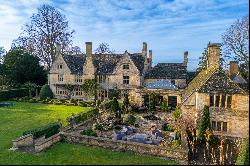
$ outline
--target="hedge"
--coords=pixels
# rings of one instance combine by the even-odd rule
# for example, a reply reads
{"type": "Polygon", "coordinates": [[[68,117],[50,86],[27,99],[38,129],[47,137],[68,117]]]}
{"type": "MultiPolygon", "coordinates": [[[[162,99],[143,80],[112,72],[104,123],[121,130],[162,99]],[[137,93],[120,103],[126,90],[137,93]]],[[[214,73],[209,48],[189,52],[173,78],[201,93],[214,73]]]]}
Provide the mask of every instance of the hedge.
{"type": "MultiPolygon", "coordinates": [[[[90,110],[86,112],[82,112],[76,115],[75,118],[75,123],[78,124],[87,120],[88,119],[93,117],[98,114],[98,109],[92,109],[94,110],[90,110]]],[[[71,117],[72,116],[66,118],[66,119],[68,123],[71,123],[71,117]]]]}
{"type": "Polygon", "coordinates": [[[59,133],[60,125],[57,123],[53,123],[49,124],[43,127],[30,130],[23,132],[23,135],[32,134],[34,139],[38,138],[44,135],[45,135],[45,138],[47,138],[56,134],[57,133],[59,133]]]}
{"type": "Polygon", "coordinates": [[[242,144],[240,150],[240,151],[237,158],[235,165],[249,165],[249,138],[247,138],[242,144]]]}
{"type": "Polygon", "coordinates": [[[28,96],[29,94],[29,92],[27,88],[19,88],[21,89],[16,89],[4,90],[0,91],[0,101],[3,101],[11,99],[17,97],[21,97],[28,96]]]}

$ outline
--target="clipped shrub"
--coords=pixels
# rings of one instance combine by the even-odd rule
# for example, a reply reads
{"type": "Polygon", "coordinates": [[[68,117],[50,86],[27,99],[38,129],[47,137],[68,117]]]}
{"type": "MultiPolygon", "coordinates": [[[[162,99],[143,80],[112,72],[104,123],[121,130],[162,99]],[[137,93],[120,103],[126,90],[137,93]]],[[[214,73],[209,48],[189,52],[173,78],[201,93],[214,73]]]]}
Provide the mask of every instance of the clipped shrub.
{"type": "Polygon", "coordinates": [[[173,127],[169,124],[168,123],[164,123],[162,126],[162,130],[165,131],[173,132],[174,131],[173,127]]]}
{"type": "Polygon", "coordinates": [[[30,130],[23,132],[23,135],[32,134],[34,139],[41,137],[41,136],[45,135],[45,138],[47,138],[56,134],[57,133],[59,133],[60,125],[57,123],[53,123],[49,124],[43,127],[30,130]]]}
{"type": "Polygon", "coordinates": [[[1,90],[0,93],[0,101],[4,101],[9,100],[13,98],[27,96],[29,95],[29,92],[27,88],[21,88],[19,89],[15,89],[5,90],[1,90]]]}
{"type": "Polygon", "coordinates": [[[80,134],[84,135],[97,137],[97,133],[91,129],[87,129],[87,130],[82,131],[80,134]]]}
{"type": "Polygon", "coordinates": [[[136,121],[136,117],[134,115],[130,114],[130,116],[129,114],[125,120],[125,124],[128,125],[134,125],[136,121]]]}
{"type": "Polygon", "coordinates": [[[86,103],[82,101],[78,101],[77,105],[78,103],[78,106],[87,107],[87,104],[86,103]]]}
{"type": "Polygon", "coordinates": [[[203,110],[201,119],[198,126],[198,136],[199,140],[203,142],[204,140],[205,142],[205,136],[204,136],[206,132],[207,129],[211,130],[211,125],[210,118],[209,107],[205,105],[203,110]]]}
{"type": "Polygon", "coordinates": [[[35,103],[39,102],[35,99],[33,98],[28,100],[30,104],[31,103],[35,103]]]}
{"type": "MultiPolygon", "coordinates": [[[[80,113],[75,116],[75,123],[78,124],[87,120],[88,119],[93,117],[98,114],[98,110],[96,109],[92,109],[94,110],[88,110],[90,111],[80,113]]],[[[71,117],[72,116],[66,118],[66,119],[69,124],[71,121],[71,117]]]]}
{"type": "Polygon", "coordinates": [[[44,84],[46,85],[43,85],[40,91],[40,99],[46,99],[47,98],[52,99],[53,97],[53,93],[50,88],[48,84],[44,84]]]}

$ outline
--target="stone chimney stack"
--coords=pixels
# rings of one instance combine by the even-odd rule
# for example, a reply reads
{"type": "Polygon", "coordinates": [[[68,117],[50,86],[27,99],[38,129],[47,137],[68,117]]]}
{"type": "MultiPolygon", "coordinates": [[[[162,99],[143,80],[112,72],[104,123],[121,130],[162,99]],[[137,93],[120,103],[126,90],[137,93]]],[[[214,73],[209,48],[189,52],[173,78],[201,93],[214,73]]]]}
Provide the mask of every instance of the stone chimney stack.
{"type": "Polygon", "coordinates": [[[187,66],[188,60],[188,51],[185,51],[184,54],[184,62],[183,62],[185,66],[187,66]]]}
{"type": "Polygon", "coordinates": [[[234,76],[238,74],[239,72],[238,63],[235,61],[230,61],[229,65],[230,64],[229,70],[229,74],[230,76],[234,76]]]}
{"type": "Polygon", "coordinates": [[[209,41],[208,46],[208,53],[207,57],[208,55],[207,62],[207,69],[216,68],[214,69],[219,69],[220,63],[220,50],[221,44],[219,43],[210,43],[209,41]]]}
{"type": "Polygon", "coordinates": [[[56,56],[60,55],[61,53],[61,44],[57,43],[56,46],[56,56]]]}
{"type": "Polygon", "coordinates": [[[144,42],[143,43],[142,55],[146,60],[147,58],[147,44],[148,43],[144,42]]]}
{"type": "Polygon", "coordinates": [[[152,50],[149,50],[149,59],[148,57],[149,68],[153,67],[152,66],[152,50]]]}
{"type": "Polygon", "coordinates": [[[87,42],[85,43],[86,45],[86,57],[92,57],[92,42],[87,42]]]}
{"type": "Polygon", "coordinates": [[[85,76],[83,77],[86,79],[93,79],[94,77],[95,72],[95,68],[93,64],[92,53],[92,42],[88,42],[84,43],[86,44],[86,59],[85,63],[83,67],[83,72],[85,76]]]}

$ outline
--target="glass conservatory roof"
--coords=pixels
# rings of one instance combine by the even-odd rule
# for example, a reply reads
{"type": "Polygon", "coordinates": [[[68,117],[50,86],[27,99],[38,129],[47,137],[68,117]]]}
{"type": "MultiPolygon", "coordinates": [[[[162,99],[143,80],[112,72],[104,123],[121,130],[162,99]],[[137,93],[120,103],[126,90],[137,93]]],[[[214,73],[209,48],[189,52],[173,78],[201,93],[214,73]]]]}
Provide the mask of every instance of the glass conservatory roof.
{"type": "Polygon", "coordinates": [[[176,85],[172,84],[170,81],[164,80],[159,80],[149,83],[147,85],[143,86],[148,89],[178,89],[176,85]]]}

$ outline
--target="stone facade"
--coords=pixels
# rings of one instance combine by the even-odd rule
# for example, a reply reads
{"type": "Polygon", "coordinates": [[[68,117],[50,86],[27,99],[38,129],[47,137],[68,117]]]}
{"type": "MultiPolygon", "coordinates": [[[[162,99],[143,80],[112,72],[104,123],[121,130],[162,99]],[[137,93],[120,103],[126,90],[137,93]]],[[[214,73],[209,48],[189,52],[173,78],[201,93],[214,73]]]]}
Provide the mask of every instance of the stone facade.
{"type": "MultiPolygon", "coordinates": [[[[110,89],[120,89],[124,95],[124,93],[129,94],[132,103],[134,100],[136,104],[138,100],[142,103],[142,99],[137,99],[142,97],[142,95],[138,94],[145,85],[159,80],[157,77],[151,78],[150,74],[151,70],[157,72],[158,68],[152,67],[152,50],[149,50],[149,54],[148,56],[147,43],[143,42],[142,53],[135,53],[131,54],[126,51],[122,54],[92,54],[92,42],[86,42],[86,54],[80,55],[63,55],[58,52],[57,57],[53,63],[48,76],[49,84],[56,98],[63,99],[67,99],[67,89],[63,87],[68,84],[76,86],[73,91],[72,99],[76,99],[85,100],[84,96],[85,96],[80,87],[84,80],[96,78],[101,88],[100,89],[98,95],[101,100],[106,98],[110,89]],[[134,97],[135,93],[137,97],[134,97]]],[[[164,80],[171,82],[180,88],[186,87],[186,80],[185,76],[186,72],[186,64],[182,63],[165,63],[158,66],[164,69],[164,66],[168,66],[167,70],[176,70],[175,74],[169,75],[170,72],[165,72],[158,77],[164,77],[164,80]],[[178,69],[178,65],[182,67],[180,71],[178,69]]],[[[187,53],[185,53],[184,60],[187,64],[187,53]]]]}
{"type": "Polygon", "coordinates": [[[182,95],[182,102],[179,106],[181,110],[182,114],[194,119],[197,125],[203,109],[205,105],[209,106],[210,112],[210,117],[213,131],[215,135],[223,135],[233,137],[247,138],[249,131],[249,97],[248,93],[239,86],[238,82],[234,82],[229,76],[222,71],[219,70],[220,46],[219,44],[208,44],[208,65],[206,70],[200,72],[188,85],[185,89],[182,95]]]}

